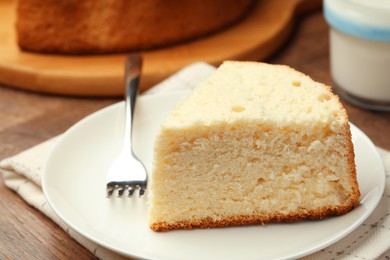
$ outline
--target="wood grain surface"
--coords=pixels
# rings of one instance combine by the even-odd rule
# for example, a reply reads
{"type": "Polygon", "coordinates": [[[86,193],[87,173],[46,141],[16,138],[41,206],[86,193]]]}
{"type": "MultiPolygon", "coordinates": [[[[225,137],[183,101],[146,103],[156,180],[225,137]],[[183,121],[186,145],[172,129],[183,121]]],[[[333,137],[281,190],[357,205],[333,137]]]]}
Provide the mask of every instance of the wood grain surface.
{"type": "MultiPolygon", "coordinates": [[[[97,110],[120,100],[116,98],[78,98],[39,94],[18,90],[4,86],[0,86],[0,160],[24,150],[47,139],[63,132],[72,125],[85,116],[97,110]]],[[[3,181],[0,179],[0,259],[95,259],[93,255],[72,239],[61,229],[39,212],[27,204],[16,194],[5,187],[3,181]]],[[[314,79],[332,85],[329,66],[328,28],[320,10],[301,17],[293,26],[293,33],[285,44],[271,57],[266,61],[273,63],[289,65],[309,75],[314,79]]],[[[390,112],[372,112],[352,106],[344,102],[351,122],[358,126],[377,145],[390,150],[390,112]]]]}

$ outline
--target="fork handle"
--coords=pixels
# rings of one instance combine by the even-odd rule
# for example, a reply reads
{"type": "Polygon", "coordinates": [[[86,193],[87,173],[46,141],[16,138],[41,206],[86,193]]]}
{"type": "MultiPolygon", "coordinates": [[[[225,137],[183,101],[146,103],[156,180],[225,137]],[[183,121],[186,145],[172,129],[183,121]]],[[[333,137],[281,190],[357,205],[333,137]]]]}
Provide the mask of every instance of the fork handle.
{"type": "Polygon", "coordinates": [[[140,53],[132,53],[126,58],[125,71],[125,130],[124,149],[128,152],[133,153],[132,140],[133,124],[134,108],[135,110],[136,99],[139,92],[139,88],[140,76],[142,68],[142,57],[140,53]]]}

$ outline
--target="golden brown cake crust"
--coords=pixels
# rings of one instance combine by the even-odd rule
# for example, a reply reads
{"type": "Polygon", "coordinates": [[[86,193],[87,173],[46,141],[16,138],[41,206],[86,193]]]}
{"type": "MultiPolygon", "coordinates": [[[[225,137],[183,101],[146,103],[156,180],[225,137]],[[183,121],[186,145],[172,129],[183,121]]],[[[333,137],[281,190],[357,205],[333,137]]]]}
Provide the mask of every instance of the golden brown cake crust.
{"type": "Polygon", "coordinates": [[[236,21],[244,15],[250,6],[251,0],[174,1],[170,0],[146,0],[142,1],[132,0],[87,0],[83,1],[71,0],[60,1],[50,0],[18,0],[16,28],[20,49],[39,52],[79,54],[98,53],[121,52],[138,49],[146,49],[171,44],[201,36],[229,25],[236,21]]]}
{"type": "MultiPolygon", "coordinates": [[[[359,188],[359,187],[357,179],[357,174],[356,170],[355,159],[354,147],[352,141],[352,137],[349,125],[345,125],[345,132],[347,137],[348,135],[348,149],[349,151],[347,160],[348,162],[349,172],[350,176],[350,180],[352,188],[351,197],[350,195],[351,204],[353,205],[357,204],[361,194],[359,188]]],[[[345,112],[345,117],[348,118],[347,113],[343,107],[344,114],[345,112]]]]}
{"type": "Polygon", "coordinates": [[[300,212],[292,213],[286,215],[277,213],[265,215],[239,216],[215,220],[208,218],[190,221],[183,221],[172,223],[161,222],[153,223],[150,227],[153,231],[160,232],[181,229],[190,230],[196,228],[201,228],[205,229],[210,228],[224,227],[245,225],[258,224],[263,225],[267,223],[295,222],[303,220],[319,220],[328,217],[342,215],[354,209],[355,203],[353,203],[340,207],[319,209],[310,211],[301,210],[300,212]]]}
{"type": "MultiPolygon", "coordinates": [[[[346,137],[347,143],[348,156],[347,160],[348,164],[348,169],[352,190],[349,197],[351,209],[353,208],[353,206],[357,204],[361,194],[359,189],[359,185],[358,185],[356,168],[355,159],[354,146],[352,142],[352,136],[349,124],[345,124],[344,127],[344,133],[346,137]]],[[[333,90],[330,86],[324,85],[324,87],[328,89],[328,90],[334,97],[335,98],[339,100],[339,101],[341,105],[340,98],[336,95],[334,94],[333,90]]],[[[344,107],[341,107],[341,113],[343,114],[343,118],[345,118],[345,121],[348,122],[348,116],[347,112],[344,107]]]]}

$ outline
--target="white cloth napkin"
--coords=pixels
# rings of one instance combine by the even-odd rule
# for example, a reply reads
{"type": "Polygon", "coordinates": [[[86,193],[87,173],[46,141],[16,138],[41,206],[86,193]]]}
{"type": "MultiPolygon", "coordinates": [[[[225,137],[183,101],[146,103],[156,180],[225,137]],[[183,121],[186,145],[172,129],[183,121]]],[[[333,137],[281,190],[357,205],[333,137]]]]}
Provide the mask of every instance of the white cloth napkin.
{"type": "MultiPolygon", "coordinates": [[[[42,212],[56,223],[62,228],[72,237],[96,256],[101,259],[123,259],[125,258],[87,239],[73,230],[68,226],[52,211],[45,198],[41,188],[42,169],[47,157],[51,150],[56,144],[58,137],[53,138],[35,146],[12,157],[4,159],[0,163],[0,171],[3,176],[5,185],[16,192],[28,203],[42,212]]],[[[390,170],[390,152],[382,149],[378,148],[386,169],[386,185],[384,194],[377,208],[369,218],[360,226],[348,236],[336,243],[318,252],[304,258],[307,259],[390,259],[390,180],[389,176],[390,170]]],[[[212,72],[215,68],[205,63],[195,63],[183,69],[164,81],[143,93],[143,95],[157,95],[160,93],[193,88],[203,79],[212,72]]]]}

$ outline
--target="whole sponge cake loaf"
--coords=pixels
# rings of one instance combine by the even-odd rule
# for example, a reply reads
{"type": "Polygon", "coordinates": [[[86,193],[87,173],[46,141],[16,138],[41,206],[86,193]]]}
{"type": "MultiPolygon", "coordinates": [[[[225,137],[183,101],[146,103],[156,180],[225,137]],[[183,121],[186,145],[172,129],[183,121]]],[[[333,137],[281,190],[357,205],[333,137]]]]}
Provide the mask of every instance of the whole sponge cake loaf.
{"type": "Polygon", "coordinates": [[[121,52],[164,46],[202,36],[230,25],[245,15],[250,7],[252,0],[200,0],[196,1],[188,0],[177,1],[171,0],[85,0],[81,1],[75,0],[66,0],[62,1],[52,0],[18,0],[16,27],[18,45],[24,50],[39,52],[71,54],[83,54],[121,52]]]}
{"type": "Polygon", "coordinates": [[[252,62],[239,62],[229,61],[224,63],[188,97],[179,103],[162,125],[155,143],[154,162],[149,195],[149,225],[155,231],[216,227],[273,222],[287,222],[305,219],[321,219],[328,216],[344,214],[355,206],[360,195],[356,177],[353,145],[346,111],[328,86],[315,82],[309,77],[286,66],[252,62]]]}

